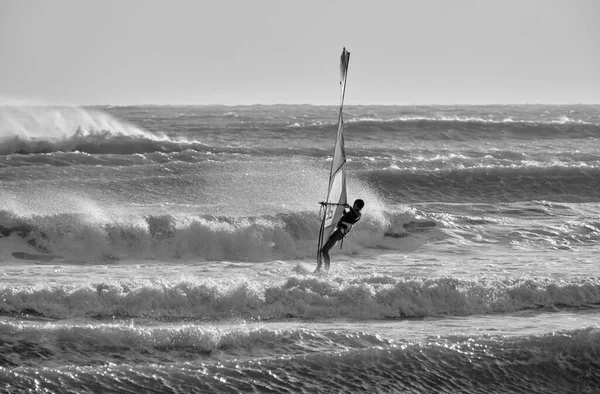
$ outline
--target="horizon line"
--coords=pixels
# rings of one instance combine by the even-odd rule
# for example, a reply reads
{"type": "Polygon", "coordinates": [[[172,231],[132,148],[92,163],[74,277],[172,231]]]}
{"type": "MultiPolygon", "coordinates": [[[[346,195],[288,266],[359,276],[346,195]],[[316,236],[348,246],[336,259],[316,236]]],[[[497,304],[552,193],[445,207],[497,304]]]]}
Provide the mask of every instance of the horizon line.
{"type": "MultiPolygon", "coordinates": [[[[302,106],[339,107],[339,104],[294,103],[238,103],[234,104],[216,103],[203,104],[199,103],[125,103],[114,104],[104,103],[87,104],[57,103],[53,104],[45,103],[30,103],[16,102],[14,103],[0,103],[1,107],[153,107],[221,107],[280,106],[302,106]]],[[[554,102],[550,103],[538,102],[491,102],[479,103],[457,102],[455,103],[346,103],[343,105],[347,107],[356,106],[383,106],[396,107],[435,106],[439,107],[446,106],[549,106],[595,106],[600,105],[600,102],[554,102]]]]}

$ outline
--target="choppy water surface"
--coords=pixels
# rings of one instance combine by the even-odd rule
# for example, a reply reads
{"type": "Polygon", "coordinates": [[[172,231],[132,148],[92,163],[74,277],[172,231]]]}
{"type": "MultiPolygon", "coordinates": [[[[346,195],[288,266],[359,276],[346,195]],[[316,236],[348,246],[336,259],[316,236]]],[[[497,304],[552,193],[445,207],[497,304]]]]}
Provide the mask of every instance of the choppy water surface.
{"type": "Polygon", "coordinates": [[[314,264],[319,224],[317,201],[324,200],[338,108],[313,106],[153,107],[1,107],[0,117],[0,378],[5,392],[350,392],[543,393],[566,392],[599,393],[600,278],[598,274],[600,154],[600,106],[493,106],[419,107],[351,106],[345,109],[349,199],[365,199],[364,217],[333,257],[332,272],[316,275],[306,272],[314,264]],[[14,257],[18,252],[36,255],[30,261],[14,257]]]}

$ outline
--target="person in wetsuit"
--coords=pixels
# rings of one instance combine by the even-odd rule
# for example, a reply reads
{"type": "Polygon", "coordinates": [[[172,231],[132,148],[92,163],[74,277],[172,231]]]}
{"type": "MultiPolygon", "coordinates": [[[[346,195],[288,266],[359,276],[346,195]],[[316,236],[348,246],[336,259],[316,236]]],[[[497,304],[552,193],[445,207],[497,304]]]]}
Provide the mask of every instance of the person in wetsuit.
{"type": "MultiPolygon", "coordinates": [[[[344,204],[345,209],[347,209],[338,221],[336,228],[323,246],[320,251],[324,262],[324,266],[325,270],[329,270],[330,266],[330,259],[329,252],[335,245],[339,241],[345,238],[352,228],[361,218],[361,211],[364,206],[364,202],[361,198],[354,201],[353,206],[346,204],[344,204]]],[[[316,272],[321,271],[321,264],[320,262],[315,271],[316,272]]]]}

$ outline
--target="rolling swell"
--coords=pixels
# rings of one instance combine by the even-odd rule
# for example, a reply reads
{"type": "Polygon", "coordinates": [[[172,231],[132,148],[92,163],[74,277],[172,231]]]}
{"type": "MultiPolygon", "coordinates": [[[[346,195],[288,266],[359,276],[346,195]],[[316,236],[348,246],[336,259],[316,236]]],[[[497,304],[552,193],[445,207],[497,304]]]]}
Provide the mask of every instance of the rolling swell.
{"type": "Polygon", "coordinates": [[[207,361],[217,358],[277,357],[295,353],[314,353],[318,349],[332,348],[332,343],[355,349],[389,345],[390,341],[363,333],[344,335],[336,331],[320,333],[305,329],[272,329],[268,326],[254,327],[244,325],[223,327],[188,322],[170,327],[151,325],[134,321],[126,322],[102,323],[94,326],[82,323],[66,324],[47,320],[41,324],[36,321],[21,324],[7,321],[0,323],[0,332],[5,339],[1,345],[0,367],[22,367],[59,364],[102,365],[107,362],[126,363],[134,361],[144,363],[154,362],[207,361]]]}
{"type": "MultiPolygon", "coordinates": [[[[146,159],[153,162],[180,161],[192,162],[210,160],[233,160],[242,155],[263,157],[268,156],[276,157],[282,155],[282,150],[277,148],[246,146],[211,146],[198,141],[192,141],[163,139],[158,140],[141,136],[130,136],[114,135],[108,131],[101,131],[90,134],[82,135],[74,135],[62,140],[34,140],[15,137],[10,139],[0,140],[0,155],[25,155],[37,157],[11,157],[9,162],[5,157],[0,157],[0,166],[37,165],[50,165],[63,166],[76,164],[85,165],[95,165],[99,164],[110,166],[140,164],[136,156],[129,158],[115,156],[125,156],[142,155],[146,159]],[[105,159],[104,155],[113,155],[105,159]],[[68,152],[73,154],[65,157],[68,152]]],[[[285,150],[285,156],[327,157],[328,151],[318,145],[311,147],[291,147],[285,150]]],[[[373,149],[364,151],[365,155],[373,154],[373,149]]]]}
{"type": "Polygon", "coordinates": [[[583,139],[600,137],[600,124],[569,120],[559,121],[515,121],[511,120],[499,121],[471,118],[460,119],[418,118],[405,118],[385,120],[358,120],[348,125],[346,134],[352,135],[375,135],[379,137],[386,134],[391,136],[395,134],[411,141],[469,141],[488,140],[493,141],[509,139],[519,140],[554,139],[583,139]]]}
{"type": "MultiPolygon", "coordinates": [[[[0,379],[10,391],[27,390],[43,384],[44,389],[65,392],[80,392],[82,386],[110,392],[259,392],[306,393],[318,391],[345,392],[410,392],[469,393],[500,392],[525,393],[572,392],[594,393],[600,380],[598,373],[598,330],[591,328],[559,332],[548,335],[509,338],[495,337],[443,337],[415,343],[400,341],[390,343],[371,337],[372,345],[345,346],[344,350],[313,351],[324,344],[317,333],[292,331],[253,333],[240,332],[232,347],[260,354],[266,344],[260,341],[260,336],[269,337],[293,351],[280,357],[262,357],[258,360],[235,359],[222,361],[201,349],[224,350],[228,353],[227,339],[236,333],[223,333],[221,340],[203,339],[205,329],[184,328],[171,333],[171,343],[176,344],[179,337],[198,341],[187,348],[175,346],[172,353],[181,348],[182,361],[154,363],[152,358],[162,356],[162,361],[171,359],[168,348],[161,348],[161,331],[121,327],[85,335],[85,329],[73,328],[74,342],[62,340],[60,330],[52,335],[53,328],[45,328],[47,342],[29,349],[48,366],[42,368],[25,366],[18,368],[0,367],[0,379]],[[52,361],[56,354],[69,353],[69,346],[85,348],[97,343],[102,352],[83,365],[52,366],[52,361]],[[116,357],[118,349],[130,355],[133,360],[116,357]],[[93,365],[104,357],[113,361],[103,365],[93,365]],[[62,344],[63,350],[53,353],[52,345],[62,344]],[[107,341],[97,342],[105,334],[107,341]]],[[[361,337],[361,333],[340,333],[333,341],[349,337],[361,337]]],[[[20,350],[31,347],[33,342],[16,343],[20,350]]],[[[26,330],[10,329],[18,339],[26,330]]],[[[10,350],[15,341],[3,348],[10,350]]],[[[17,356],[10,353],[5,358],[17,356]]]]}
{"type": "MultiPolygon", "coordinates": [[[[594,139],[600,137],[600,123],[575,120],[565,117],[553,120],[513,120],[509,117],[504,120],[497,120],[474,117],[416,117],[412,116],[384,118],[355,118],[347,116],[344,132],[347,137],[347,144],[355,143],[357,148],[366,143],[385,144],[401,144],[426,141],[453,142],[478,142],[485,141],[496,142],[506,140],[516,141],[566,139],[594,139]]],[[[330,145],[336,122],[317,119],[312,121],[288,124],[267,123],[261,128],[268,136],[283,136],[292,142],[298,138],[308,138],[312,141],[330,145]]]]}
{"type": "Polygon", "coordinates": [[[437,392],[446,393],[521,392],[525,393],[570,392],[594,392],[600,380],[598,372],[598,330],[594,328],[561,331],[547,335],[510,337],[496,336],[453,336],[433,337],[420,341],[388,340],[358,332],[316,332],[308,330],[238,329],[218,329],[210,327],[188,325],[170,329],[129,325],[114,325],[94,328],[81,326],[62,327],[52,324],[37,327],[0,324],[0,331],[10,334],[2,345],[4,351],[0,359],[0,380],[11,390],[27,389],[43,383],[46,390],[56,389],[62,392],[78,392],[81,385],[110,391],[179,392],[248,392],[255,391],[307,393],[316,391],[369,392],[380,390],[387,392],[437,392]],[[11,368],[16,361],[20,362],[18,368],[11,368]],[[331,348],[337,342],[342,348],[331,348]]]}

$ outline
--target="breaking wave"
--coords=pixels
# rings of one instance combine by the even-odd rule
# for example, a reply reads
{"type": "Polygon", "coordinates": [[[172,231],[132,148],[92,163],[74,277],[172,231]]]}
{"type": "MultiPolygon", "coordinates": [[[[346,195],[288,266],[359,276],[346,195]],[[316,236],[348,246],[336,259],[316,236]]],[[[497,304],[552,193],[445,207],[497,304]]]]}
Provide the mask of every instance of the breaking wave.
{"type": "Polygon", "coordinates": [[[434,278],[340,275],[309,277],[294,274],[291,269],[287,280],[248,281],[245,277],[230,276],[220,281],[204,281],[201,276],[175,280],[135,280],[127,279],[95,282],[79,286],[58,285],[40,288],[14,287],[0,289],[0,314],[16,316],[30,315],[47,318],[60,319],[80,317],[102,319],[150,318],[161,320],[181,319],[210,321],[240,319],[256,321],[289,318],[321,319],[326,318],[347,318],[365,320],[398,319],[420,317],[460,316],[495,313],[508,313],[524,310],[587,307],[600,305],[600,280],[596,278],[572,278],[559,280],[551,278],[490,278],[468,279],[449,277],[434,278]]]}
{"type": "MultiPolygon", "coordinates": [[[[301,212],[251,217],[233,217],[205,215],[188,218],[177,218],[171,215],[149,215],[128,222],[120,220],[97,222],[89,220],[89,215],[80,213],[24,217],[15,216],[12,212],[0,211],[0,241],[11,242],[11,250],[38,253],[51,253],[68,260],[93,261],[113,261],[131,259],[238,261],[257,262],[284,259],[306,258],[313,255],[320,221],[316,212],[301,212]]],[[[400,238],[410,231],[431,228],[436,224],[429,221],[415,221],[415,216],[408,212],[389,212],[382,215],[364,219],[361,228],[352,233],[353,245],[345,248],[345,253],[352,253],[363,248],[375,248],[388,233],[400,238]]]]}
{"type": "Polygon", "coordinates": [[[148,132],[126,122],[118,120],[109,114],[93,110],[76,107],[20,107],[9,106],[0,108],[0,155],[6,155],[16,153],[25,154],[79,151],[89,153],[110,153],[129,154],[168,150],[170,140],[164,135],[160,135],[148,132]]]}

